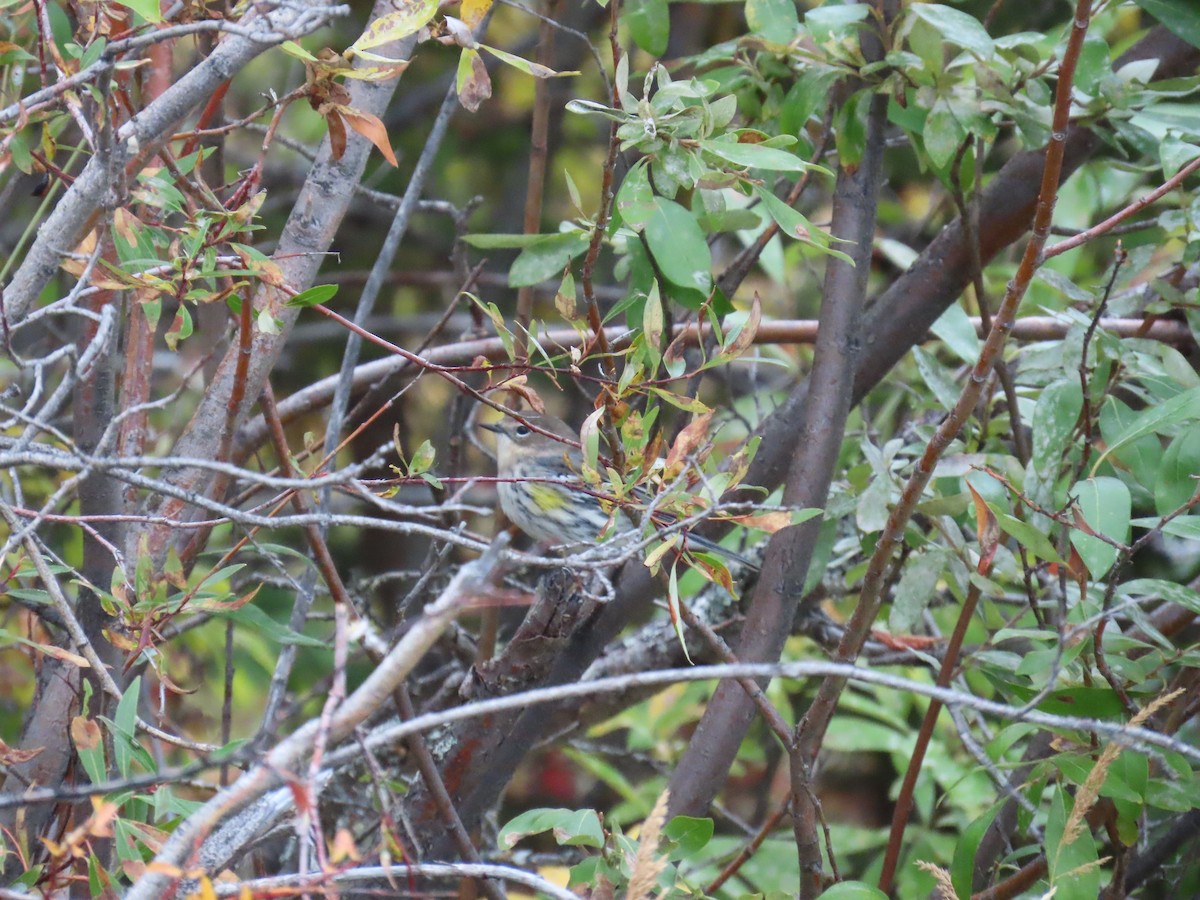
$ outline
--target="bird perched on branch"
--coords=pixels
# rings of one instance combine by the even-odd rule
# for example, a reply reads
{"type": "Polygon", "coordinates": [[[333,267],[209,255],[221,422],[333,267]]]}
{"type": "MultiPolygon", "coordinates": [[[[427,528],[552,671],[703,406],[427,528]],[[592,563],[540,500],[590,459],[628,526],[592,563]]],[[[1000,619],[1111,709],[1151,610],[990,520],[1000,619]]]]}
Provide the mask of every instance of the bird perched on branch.
{"type": "MultiPolygon", "coordinates": [[[[583,458],[579,448],[549,435],[578,443],[578,435],[565,422],[552,416],[527,414],[522,421],[511,419],[480,426],[497,435],[498,496],[504,513],[518,528],[535,540],[557,545],[580,544],[595,545],[613,517],[617,534],[635,531],[637,526],[626,510],[619,507],[611,514],[612,503],[602,503],[606,496],[584,482],[581,475],[583,458]]],[[[698,535],[685,531],[686,543],[718,554],[754,569],[758,566],[734,552],[698,535]]],[[[655,520],[673,524],[676,519],[661,512],[654,512],[655,520]]],[[[636,493],[640,502],[647,499],[642,491],[636,493]]]]}

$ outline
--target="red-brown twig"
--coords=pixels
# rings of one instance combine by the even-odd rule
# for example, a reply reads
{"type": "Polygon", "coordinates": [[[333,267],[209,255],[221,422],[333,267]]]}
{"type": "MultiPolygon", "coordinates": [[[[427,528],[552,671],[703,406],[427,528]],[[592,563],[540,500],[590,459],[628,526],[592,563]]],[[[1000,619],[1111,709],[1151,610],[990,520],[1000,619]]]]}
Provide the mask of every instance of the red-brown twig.
{"type": "Polygon", "coordinates": [[[1140,211],[1178,186],[1190,175],[1200,169],[1200,156],[1179,170],[1176,174],[1154,190],[1135,201],[1104,221],[1072,237],[1057,243],[1043,251],[1042,260],[1047,260],[1079,246],[1110,231],[1126,219],[1140,211]]]}

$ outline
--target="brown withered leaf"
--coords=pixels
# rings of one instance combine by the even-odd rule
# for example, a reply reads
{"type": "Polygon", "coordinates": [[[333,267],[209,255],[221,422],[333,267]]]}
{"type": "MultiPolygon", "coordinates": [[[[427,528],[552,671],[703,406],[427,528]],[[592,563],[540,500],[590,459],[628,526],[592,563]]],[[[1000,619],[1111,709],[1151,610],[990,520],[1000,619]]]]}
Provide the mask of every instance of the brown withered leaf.
{"type": "Polygon", "coordinates": [[[344,105],[334,105],[335,109],[344,117],[346,123],[357,132],[375,145],[387,161],[394,167],[398,167],[398,162],[395,156],[388,137],[386,127],[378,117],[344,105]]]}
{"type": "Polygon", "coordinates": [[[539,415],[545,412],[544,402],[534,389],[525,382],[524,375],[519,379],[515,379],[503,387],[526,402],[532,410],[539,415]]]}
{"type": "Polygon", "coordinates": [[[99,838],[109,838],[113,836],[112,822],[117,818],[120,808],[118,804],[106,801],[97,797],[92,797],[93,812],[85,824],[89,836],[99,838]]]}
{"type": "Polygon", "coordinates": [[[668,453],[665,468],[666,477],[671,478],[681,469],[685,461],[694,454],[706,441],[713,413],[709,411],[694,418],[679,434],[668,453]]]}
{"type": "Polygon", "coordinates": [[[82,716],[77,716],[72,719],[70,730],[72,741],[79,750],[94,750],[102,744],[102,734],[99,726],[95,721],[82,716]]]}
{"type": "Polygon", "coordinates": [[[753,528],[773,534],[792,524],[793,520],[792,513],[785,511],[771,511],[757,514],[745,515],[733,515],[721,517],[749,528],[753,528]]]}
{"type": "Polygon", "coordinates": [[[327,104],[323,104],[318,111],[326,119],[331,145],[331,154],[335,160],[340,160],[344,154],[346,146],[346,133],[345,124],[341,116],[335,109],[329,108],[327,104]]]}
{"type": "Polygon", "coordinates": [[[1000,530],[996,516],[987,505],[984,499],[968,481],[967,486],[971,494],[976,515],[977,538],[980,544],[980,558],[977,568],[980,573],[986,576],[990,572],[994,558],[1000,542],[1000,530]]]}
{"type": "Polygon", "coordinates": [[[464,49],[461,54],[457,74],[456,88],[461,106],[470,112],[476,112],[483,101],[492,96],[492,86],[486,67],[479,53],[473,49],[464,49]]]}
{"type": "Polygon", "coordinates": [[[30,761],[43,751],[42,747],[25,750],[11,747],[0,738],[0,765],[7,766],[19,765],[30,761]]]}
{"type": "Polygon", "coordinates": [[[762,318],[762,307],[759,295],[755,291],[748,317],[735,338],[726,349],[725,353],[732,358],[737,358],[744,354],[753,344],[762,318]]]}
{"type": "Polygon", "coordinates": [[[192,608],[218,612],[233,611],[241,608],[254,599],[261,588],[261,584],[256,586],[247,594],[242,597],[232,601],[221,601],[213,599],[207,599],[192,604],[192,608]]]}

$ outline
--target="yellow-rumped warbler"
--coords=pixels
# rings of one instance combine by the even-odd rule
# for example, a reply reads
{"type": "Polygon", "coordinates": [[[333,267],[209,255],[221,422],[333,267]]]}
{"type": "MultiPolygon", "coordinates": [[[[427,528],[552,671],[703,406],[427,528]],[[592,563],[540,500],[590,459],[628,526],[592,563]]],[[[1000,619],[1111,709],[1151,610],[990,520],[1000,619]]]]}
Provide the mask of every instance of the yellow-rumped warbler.
{"type": "MultiPolygon", "coordinates": [[[[597,491],[585,484],[580,474],[583,455],[579,449],[534,430],[523,422],[506,419],[498,423],[480,426],[497,434],[498,495],[501,507],[511,522],[536,541],[559,545],[596,544],[611,517],[602,505],[597,491]]],[[[562,421],[550,415],[526,414],[523,419],[543,431],[577,442],[579,435],[562,421]]],[[[736,553],[690,532],[686,541],[754,568],[758,566],[736,553]]],[[[616,511],[615,531],[619,534],[635,530],[635,523],[623,510],[616,511]]]]}

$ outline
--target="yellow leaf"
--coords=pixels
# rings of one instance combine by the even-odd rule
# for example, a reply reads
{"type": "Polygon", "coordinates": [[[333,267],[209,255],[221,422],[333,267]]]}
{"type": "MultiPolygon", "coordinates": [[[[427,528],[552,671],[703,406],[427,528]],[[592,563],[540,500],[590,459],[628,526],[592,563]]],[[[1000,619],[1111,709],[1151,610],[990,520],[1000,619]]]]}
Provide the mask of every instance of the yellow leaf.
{"type": "Polygon", "coordinates": [[[349,79],[373,82],[382,82],[398,76],[409,66],[409,59],[400,61],[393,61],[386,65],[370,66],[341,70],[336,74],[349,79]]]}
{"type": "Polygon", "coordinates": [[[493,0],[462,0],[460,15],[463,22],[471,29],[476,28],[492,6],[493,0]]]}
{"type": "Polygon", "coordinates": [[[437,12],[438,0],[395,0],[396,11],[380,17],[370,24],[348,50],[347,54],[381,46],[396,41],[413,34],[430,21],[437,12]]]}
{"type": "Polygon", "coordinates": [[[67,258],[59,265],[70,274],[78,277],[82,275],[86,267],[86,260],[95,250],[97,238],[95,229],[86,235],[75,249],[72,258],[67,258]]]}
{"type": "Polygon", "coordinates": [[[30,642],[31,646],[35,646],[47,655],[58,660],[71,663],[80,668],[90,668],[90,664],[84,657],[53,645],[41,644],[30,642]]]}

